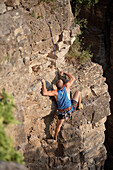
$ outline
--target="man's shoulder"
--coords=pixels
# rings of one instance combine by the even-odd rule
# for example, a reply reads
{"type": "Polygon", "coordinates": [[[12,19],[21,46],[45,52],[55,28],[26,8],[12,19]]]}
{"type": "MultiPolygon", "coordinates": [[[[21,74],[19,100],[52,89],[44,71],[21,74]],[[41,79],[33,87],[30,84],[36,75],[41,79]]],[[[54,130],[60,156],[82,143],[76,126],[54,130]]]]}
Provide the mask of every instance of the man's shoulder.
{"type": "Polygon", "coordinates": [[[63,88],[64,87],[68,90],[70,90],[70,86],[67,85],[67,84],[64,84],[63,88]]]}
{"type": "Polygon", "coordinates": [[[57,89],[55,89],[53,90],[56,95],[58,94],[57,89]]]}

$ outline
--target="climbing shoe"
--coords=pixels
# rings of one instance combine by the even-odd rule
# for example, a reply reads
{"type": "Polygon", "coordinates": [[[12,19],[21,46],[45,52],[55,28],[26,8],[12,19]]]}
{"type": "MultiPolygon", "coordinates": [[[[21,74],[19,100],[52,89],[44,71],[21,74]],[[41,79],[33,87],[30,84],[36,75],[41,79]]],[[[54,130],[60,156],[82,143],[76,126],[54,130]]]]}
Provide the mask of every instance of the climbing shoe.
{"type": "Polygon", "coordinates": [[[54,137],[51,139],[56,140],[57,140],[57,137],[54,137]]]}
{"type": "Polygon", "coordinates": [[[83,104],[81,102],[80,106],[80,109],[79,109],[78,105],[76,109],[77,110],[83,109],[83,104]]]}
{"type": "Polygon", "coordinates": [[[81,103],[80,107],[81,105],[81,109],[83,109],[83,104],[81,103]]]}

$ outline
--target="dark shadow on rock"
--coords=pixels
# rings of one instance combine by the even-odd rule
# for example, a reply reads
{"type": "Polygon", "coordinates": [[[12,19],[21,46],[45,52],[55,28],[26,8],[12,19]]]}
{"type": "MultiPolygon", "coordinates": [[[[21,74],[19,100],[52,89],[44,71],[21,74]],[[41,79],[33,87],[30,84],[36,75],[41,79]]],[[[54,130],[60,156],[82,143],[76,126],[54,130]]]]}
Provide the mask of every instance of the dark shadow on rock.
{"type": "MultiPolygon", "coordinates": [[[[43,120],[44,118],[44,122],[46,126],[47,127],[43,130],[45,130],[46,138],[47,139],[49,139],[53,137],[51,136],[49,126],[50,128],[51,123],[54,119],[54,118],[56,111],[54,110],[55,111],[51,111],[50,114],[42,118],[43,120]]],[[[57,109],[56,108],[56,110],[57,110],[57,109]]]]}
{"type": "MultiPolygon", "coordinates": [[[[57,106],[55,98],[52,96],[50,97],[49,97],[52,103],[51,106],[51,111],[49,115],[42,117],[43,120],[44,118],[44,122],[46,126],[45,131],[46,137],[47,139],[52,137],[50,133],[49,126],[50,128],[51,123],[54,119],[55,115],[57,111],[57,106]]],[[[46,86],[47,90],[53,90],[53,85],[51,84],[47,81],[46,82],[46,86]]],[[[42,95],[42,90],[41,93],[42,95]]]]}

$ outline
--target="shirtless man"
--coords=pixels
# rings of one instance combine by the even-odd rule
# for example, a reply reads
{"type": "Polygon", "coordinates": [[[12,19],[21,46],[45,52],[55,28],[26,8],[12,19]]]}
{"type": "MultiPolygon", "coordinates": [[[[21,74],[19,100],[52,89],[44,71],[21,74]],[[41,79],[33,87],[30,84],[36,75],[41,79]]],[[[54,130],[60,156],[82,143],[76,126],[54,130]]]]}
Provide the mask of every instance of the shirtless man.
{"type": "Polygon", "coordinates": [[[44,79],[41,80],[42,84],[42,92],[43,96],[54,96],[56,100],[58,107],[58,117],[57,124],[54,137],[55,140],[57,136],[63,123],[64,119],[65,119],[69,117],[70,117],[71,112],[78,107],[79,110],[81,106],[81,96],[80,91],[76,91],[73,96],[72,101],[70,98],[70,88],[73,83],[75,79],[72,75],[66,72],[61,71],[59,74],[60,75],[66,74],[69,78],[68,83],[67,81],[64,85],[63,82],[60,78],[56,83],[57,89],[58,90],[54,90],[50,91],[52,90],[47,91],[46,84],[44,79]]]}

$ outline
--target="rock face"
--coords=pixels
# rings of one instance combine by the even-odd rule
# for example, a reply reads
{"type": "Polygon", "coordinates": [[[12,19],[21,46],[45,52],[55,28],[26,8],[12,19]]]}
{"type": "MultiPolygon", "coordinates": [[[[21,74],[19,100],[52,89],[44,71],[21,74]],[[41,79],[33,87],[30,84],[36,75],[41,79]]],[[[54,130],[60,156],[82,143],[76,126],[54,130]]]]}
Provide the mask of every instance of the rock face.
{"type": "Polygon", "coordinates": [[[113,82],[113,57],[113,2],[110,0],[106,1],[108,0],[102,1],[100,0],[98,4],[96,6],[89,10],[85,10],[85,9],[81,11],[81,17],[84,15],[88,20],[88,31],[87,29],[84,35],[87,43],[89,46],[90,44],[94,54],[94,61],[95,61],[102,65],[104,69],[104,74],[106,77],[106,81],[108,85],[109,92],[111,97],[110,107],[111,111],[111,116],[108,117],[106,124],[106,138],[105,143],[108,153],[108,158],[106,162],[105,167],[106,170],[111,169],[113,169],[113,157],[112,159],[113,151],[113,144],[112,146],[113,140],[113,132],[112,128],[113,120],[113,82]]]}
{"type": "Polygon", "coordinates": [[[107,151],[108,155],[108,159],[106,161],[105,168],[106,170],[108,169],[112,169],[113,167],[113,156],[112,158],[113,152],[113,144],[112,146],[113,141],[113,137],[112,133],[113,135],[113,130],[112,126],[113,122],[113,75],[112,77],[113,73],[113,69],[111,68],[109,68],[106,72],[107,81],[109,89],[109,92],[111,96],[110,106],[111,112],[111,116],[108,117],[106,124],[106,141],[105,139],[106,143],[105,142],[106,146],[108,153],[107,151]]]}
{"type": "Polygon", "coordinates": [[[46,16],[45,9],[43,3],[34,0],[32,1],[23,1],[19,4],[15,4],[15,1],[8,1],[2,2],[6,11],[2,10],[0,17],[0,54],[0,82],[1,88],[5,88],[7,92],[13,95],[16,101],[17,108],[15,111],[15,116],[21,123],[21,125],[16,125],[11,130],[11,134],[14,140],[15,147],[24,155],[27,166],[29,170],[44,169],[89,169],[98,169],[103,167],[106,156],[106,150],[104,145],[105,135],[104,136],[106,117],[110,114],[109,103],[110,98],[108,93],[108,89],[103,76],[103,72],[102,67],[89,61],[83,66],[73,66],[65,61],[65,56],[74,40],[76,35],[80,33],[79,25],[73,26],[73,17],[69,1],[57,1],[54,3],[45,3],[48,19],[46,16]],[[55,67],[55,60],[51,38],[50,30],[48,26],[48,21],[52,31],[56,52],[56,64],[59,69],[64,70],[74,75],[76,78],[71,90],[73,94],[77,90],[81,90],[84,109],[82,110],[73,112],[72,119],[65,121],[59,134],[57,141],[50,140],[50,137],[54,135],[57,118],[57,109],[55,100],[53,98],[41,96],[41,83],[37,80],[42,76],[46,81],[47,89],[50,90],[56,88],[54,84],[58,78],[57,71],[55,67]]]}
{"type": "Polygon", "coordinates": [[[27,168],[20,164],[17,164],[13,162],[4,162],[0,161],[0,170],[13,170],[11,169],[19,170],[27,170],[27,168]]]}

